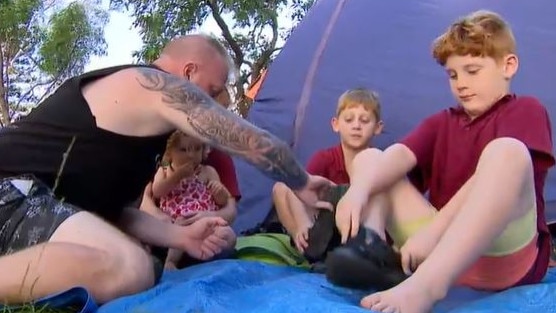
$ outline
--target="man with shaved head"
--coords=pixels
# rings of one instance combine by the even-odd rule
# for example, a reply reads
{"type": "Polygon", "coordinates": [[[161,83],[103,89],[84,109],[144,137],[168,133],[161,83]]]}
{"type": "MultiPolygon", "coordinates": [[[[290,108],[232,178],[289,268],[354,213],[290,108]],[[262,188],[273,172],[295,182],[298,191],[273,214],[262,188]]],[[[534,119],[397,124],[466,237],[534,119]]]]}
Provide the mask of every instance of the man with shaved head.
{"type": "Polygon", "coordinates": [[[154,174],[168,137],[176,129],[199,139],[217,149],[243,158],[272,179],[284,182],[309,205],[317,205],[319,193],[330,184],[327,180],[307,174],[294,157],[287,144],[228,111],[213,100],[224,88],[230,68],[226,51],[211,37],[191,35],[172,40],[152,65],[124,65],[97,70],[69,79],[53,94],[41,103],[26,117],[0,131],[0,303],[23,303],[77,286],[86,286],[98,303],[145,290],[154,285],[160,276],[160,270],[142,244],[179,249],[198,259],[208,259],[235,244],[235,234],[222,218],[206,217],[186,226],[164,223],[132,206],[154,174]]]}

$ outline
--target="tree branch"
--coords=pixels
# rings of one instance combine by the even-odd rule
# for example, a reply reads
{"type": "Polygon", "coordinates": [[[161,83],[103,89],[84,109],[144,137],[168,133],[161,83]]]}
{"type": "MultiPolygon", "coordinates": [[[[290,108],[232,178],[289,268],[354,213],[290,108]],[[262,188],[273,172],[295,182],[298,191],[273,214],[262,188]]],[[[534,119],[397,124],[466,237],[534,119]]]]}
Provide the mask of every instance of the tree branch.
{"type": "Polygon", "coordinates": [[[0,67],[0,122],[0,127],[6,126],[5,125],[5,121],[10,119],[8,115],[8,117],[5,117],[6,112],[6,110],[9,116],[9,114],[9,108],[6,99],[5,95],[7,94],[6,89],[4,82],[4,55],[2,50],[0,47],[0,62],[2,63],[0,67]]]}
{"type": "Polygon", "coordinates": [[[278,38],[279,34],[278,29],[278,22],[276,16],[272,16],[271,20],[269,24],[272,29],[272,37],[269,45],[262,52],[258,59],[254,63],[252,67],[251,78],[248,84],[249,88],[251,88],[255,82],[257,78],[261,73],[263,68],[267,65],[271,58],[273,53],[276,51],[276,45],[278,38]]]}
{"type": "Polygon", "coordinates": [[[238,68],[243,63],[244,57],[244,53],[239,45],[234,39],[228,26],[221,16],[220,11],[218,5],[215,0],[207,0],[206,3],[211,9],[213,18],[222,31],[222,34],[224,38],[229,44],[231,48],[235,55],[234,59],[235,63],[238,68]]]}

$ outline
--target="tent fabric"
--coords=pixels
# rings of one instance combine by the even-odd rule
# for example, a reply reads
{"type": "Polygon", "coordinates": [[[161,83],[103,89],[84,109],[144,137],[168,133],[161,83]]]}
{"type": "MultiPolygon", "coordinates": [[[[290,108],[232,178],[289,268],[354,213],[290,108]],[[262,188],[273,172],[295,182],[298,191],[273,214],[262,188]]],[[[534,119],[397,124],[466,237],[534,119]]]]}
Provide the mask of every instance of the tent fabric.
{"type": "MultiPolygon", "coordinates": [[[[373,313],[358,306],[359,299],[373,290],[365,292],[338,287],[329,283],[322,274],[314,274],[300,268],[272,265],[259,262],[228,260],[221,260],[194,266],[183,270],[165,272],[160,283],[151,289],[134,295],[122,297],[101,306],[95,305],[90,295],[85,289],[77,287],[57,295],[42,300],[41,304],[49,304],[53,307],[63,308],[70,303],[76,312],[84,313],[193,312],[206,312],[217,313],[221,312],[264,313],[315,312],[362,312],[373,313]]],[[[433,313],[477,313],[490,312],[523,313],[556,312],[556,268],[549,272],[541,283],[533,285],[515,288],[496,294],[475,291],[465,288],[456,287],[451,290],[446,298],[435,306],[433,313]]]]}
{"type": "MultiPolygon", "coordinates": [[[[339,95],[349,88],[364,87],[378,91],[382,103],[385,133],[376,138],[375,145],[382,149],[398,140],[427,116],[455,104],[449,90],[447,74],[431,57],[431,44],[456,18],[479,9],[494,10],[507,19],[513,28],[518,44],[520,67],[513,83],[514,92],[536,96],[546,106],[553,122],[556,115],[556,95],[553,91],[556,69],[556,59],[552,56],[556,48],[556,1],[540,0],[530,2],[495,0],[418,0],[409,2],[354,0],[319,0],[296,28],[277,57],[269,67],[247,118],[252,123],[274,134],[291,145],[301,163],[305,165],[312,154],[320,149],[337,144],[338,138],[329,127],[339,95]]],[[[234,227],[238,232],[250,229],[264,220],[272,206],[270,194],[273,182],[244,161],[234,158],[242,199],[239,204],[239,213],[234,227]]],[[[552,170],[547,179],[544,198],[549,202],[547,214],[552,219],[556,219],[556,175],[552,170]]]]}
{"type": "Polygon", "coordinates": [[[262,84],[263,83],[266,76],[267,71],[266,69],[262,71],[262,72],[256,79],[254,83],[245,94],[246,97],[252,100],[256,100],[255,99],[262,84]]]}

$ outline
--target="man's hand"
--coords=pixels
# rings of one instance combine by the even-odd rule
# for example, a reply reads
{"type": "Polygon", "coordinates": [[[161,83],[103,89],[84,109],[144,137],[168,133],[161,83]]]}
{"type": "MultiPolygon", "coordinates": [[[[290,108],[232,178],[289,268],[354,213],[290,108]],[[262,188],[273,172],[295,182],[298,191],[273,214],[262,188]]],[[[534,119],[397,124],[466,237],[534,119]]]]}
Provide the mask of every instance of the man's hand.
{"type": "Polygon", "coordinates": [[[358,234],[362,209],[367,205],[368,199],[368,193],[354,189],[352,185],[337,204],[336,211],[336,225],[341,235],[341,242],[344,243],[351,237],[352,238],[358,234]]]}
{"type": "Polygon", "coordinates": [[[233,231],[222,218],[215,217],[211,218],[203,218],[186,227],[184,225],[184,236],[182,237],[180,250],[184,251],[194,258],[201,260],[208,260],[221,252],[225,249],[233,247],[235,243],[236,237],[233,231]]]}
{"type": "Polygon", "coordinates": [[[328,202],[321,200],[326,193],[334,184],[329,180],[321,176],[309,175],[308,177],[307,184],[301,189],[293,191],[300,200],[308,206],[314,208],[334,210],[333,209],[332,205],[328,202]]]}

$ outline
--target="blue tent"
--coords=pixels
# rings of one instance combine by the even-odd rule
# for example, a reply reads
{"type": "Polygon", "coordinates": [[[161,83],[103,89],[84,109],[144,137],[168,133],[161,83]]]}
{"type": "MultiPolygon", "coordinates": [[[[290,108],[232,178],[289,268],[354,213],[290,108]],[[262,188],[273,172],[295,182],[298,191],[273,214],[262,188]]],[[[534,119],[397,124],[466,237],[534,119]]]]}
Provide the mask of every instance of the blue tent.
{"type": "MultiPolygon", "coordinates": [[[[316,150],[338,143],[338,139],[329,127],[339,95],[347,89],[362,86],[378,91],[382,99],[386,133],[375,140],[378,147],[383,148],[399,139],[425,117],[454,104],[444,71],[436,64],[431,55],[431,42],[458,17],[479,9],[488,9],[498,12],[510,22],[518,42],[520,68],[513,85],[515,92],[536,95],[549,110],[553,122],[556,122],[556,94],[554,90],[556,76],[556,3],[552,0],[520,1],[494,0],[465,0],[374,1],[366,0],[319,0],[293,33],[276,59],[270,66],[248,117],[249,121],[271,132],[291,144],[300,161],[305,163],[316,150]]],[[[243,197],[239,205],[239,214],[235,228],[240,231],[251,228],[265,219],[271,207],[270,191],[273,183],[248,164],[236,159],[237,174],[243,197]]],[[[548,202],[556,201],[556,176],[553,171],[548,178],[545,194],[548,202]]],[[[549,215],[556,215],[556,208],[549,208],[549,215]]]]}

